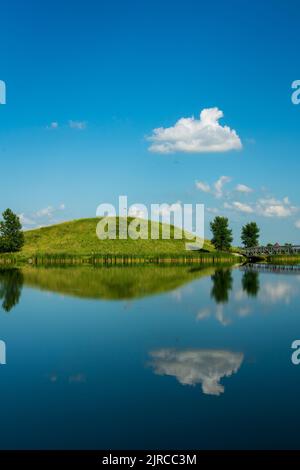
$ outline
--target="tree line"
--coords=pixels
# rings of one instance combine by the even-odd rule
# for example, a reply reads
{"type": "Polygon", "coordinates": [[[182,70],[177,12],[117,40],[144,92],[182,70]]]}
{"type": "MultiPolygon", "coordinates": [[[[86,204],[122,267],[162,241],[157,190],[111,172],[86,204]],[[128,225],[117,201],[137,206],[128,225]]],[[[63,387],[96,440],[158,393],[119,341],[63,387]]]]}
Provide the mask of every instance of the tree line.
{"type": "MultiPolygon", "coordinates": [[[[216,216],[210,224],[210,228],[213,236],[211,240],[212,243],[217,250],[224,251],[228,251],[231,247],[232,242],[233,240],[232,231],[229,227],[229,223],[228,218],[220,216],[216,216]]],[[[260,230],[256,222],[250,222],[242,227],[241,234],[241,238],[244,248],[251,248],[259,245],[259,238],[260,230]]]]}

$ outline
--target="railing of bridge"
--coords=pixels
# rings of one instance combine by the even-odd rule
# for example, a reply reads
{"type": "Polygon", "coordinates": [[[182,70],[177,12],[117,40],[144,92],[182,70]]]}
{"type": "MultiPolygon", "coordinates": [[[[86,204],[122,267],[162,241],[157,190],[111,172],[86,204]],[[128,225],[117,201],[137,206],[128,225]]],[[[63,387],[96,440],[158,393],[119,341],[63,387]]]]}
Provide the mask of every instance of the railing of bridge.
{"type": "Polygon", "coordinates": [[[296,254],[300,254],[300,245],[282,245],[284,246],[277,245],[273,245],[275,246],[261,246],[250,248],[243,249],[241,252],[247,256],[272,255],[281,254],[291,255],[296,254]]]}

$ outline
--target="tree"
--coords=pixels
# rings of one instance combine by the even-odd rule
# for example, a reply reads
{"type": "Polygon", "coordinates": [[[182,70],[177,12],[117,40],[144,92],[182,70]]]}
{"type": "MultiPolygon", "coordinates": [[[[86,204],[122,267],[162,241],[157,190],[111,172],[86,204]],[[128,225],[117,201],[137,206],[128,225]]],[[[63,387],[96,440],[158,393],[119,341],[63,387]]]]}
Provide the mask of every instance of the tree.
{"type": "Polygon", "coordinates": [[[259,233],[260,232],[259,228],[256,223],[257,222],[251,222],[242,227],[241,239],[245,248],[251,248],[259,245],[259,233]]]}
{"type": "Polygon", "coordinates": [[[214,220],[210,224],[211,232],[212,230],[213,237],[211,241],[217,250],[224,251],[229,250],[233,239],[232,234],[232,230],[228,226],[228,218],[222,217],[217,215],[214,220]]]}
{"type": "Polygon", "coordinates": [[[7,209],[2,213],[3,221],[0,222],[0,252],[15,252],[20,250],[24,244],[24,235],[21,230],[22,226],[19,217],[10,210],[12,209],[7,209]]]}

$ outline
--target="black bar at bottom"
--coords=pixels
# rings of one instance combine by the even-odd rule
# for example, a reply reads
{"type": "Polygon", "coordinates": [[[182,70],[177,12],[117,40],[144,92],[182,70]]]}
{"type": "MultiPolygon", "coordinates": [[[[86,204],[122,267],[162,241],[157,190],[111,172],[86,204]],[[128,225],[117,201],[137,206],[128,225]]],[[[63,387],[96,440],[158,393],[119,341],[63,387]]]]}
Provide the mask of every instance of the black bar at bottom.
{"type": "Polygon", "coordinates": [[[192,468],[199,465],[215,463],[224,465],[226,462],[243,464],[266,463],[275,462],[286,466],[287,462],[300,462],[300,451],[282,451],[278,450],[268,451],[202,451],[181,451],[177,450],[165,451],[133,451],[110,450],[72,451],[38,451],[0,451],[0,465],[5,463],[7,469],[9,464],[14,465],[22,464],[22,466],[27,463],[39,465],[47,464],[52,465],[64,465],[75,464],[84,468],[96,468],[101,467],[105,468],[109,465],[120,466],[124,468],[136,468],[147,465],[151,468],[174,465],[187,465],[192,468]]]}

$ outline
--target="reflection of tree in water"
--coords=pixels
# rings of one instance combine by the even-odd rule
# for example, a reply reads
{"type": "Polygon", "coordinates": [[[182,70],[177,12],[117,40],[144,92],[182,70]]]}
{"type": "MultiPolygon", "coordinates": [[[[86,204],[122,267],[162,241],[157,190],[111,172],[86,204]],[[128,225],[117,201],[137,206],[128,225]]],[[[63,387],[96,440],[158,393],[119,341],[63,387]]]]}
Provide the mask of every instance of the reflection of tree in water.
{"type": "Polygon", "coordinates": [[[243,275],[242,280],[242,287],[245,292],[250,296],[256,297],[258,293],[260,288],[259,277],[259,273],[257,272],[246,271],[243,275]]]}
{"type": "Polygon", "coordinates": [[[23,283],[23,276],[22,272],[18,269],[2,269],[0,272],[0,297],[3,301],[2,304],[2,308],[8,313],[13,307],[17,305],[20,299],[23,283]]]}
{"type": "Polygon", "coordinates": [[[232,277],[231,270],[227,269],[217,269],[211,277],[212,283],[213,281],[213,286],[211,292],[211,297],[213,297],[217,303],[224,303],[228,302],[229,292],[232,288],[232,284],[233,280],[232,277]]]}

